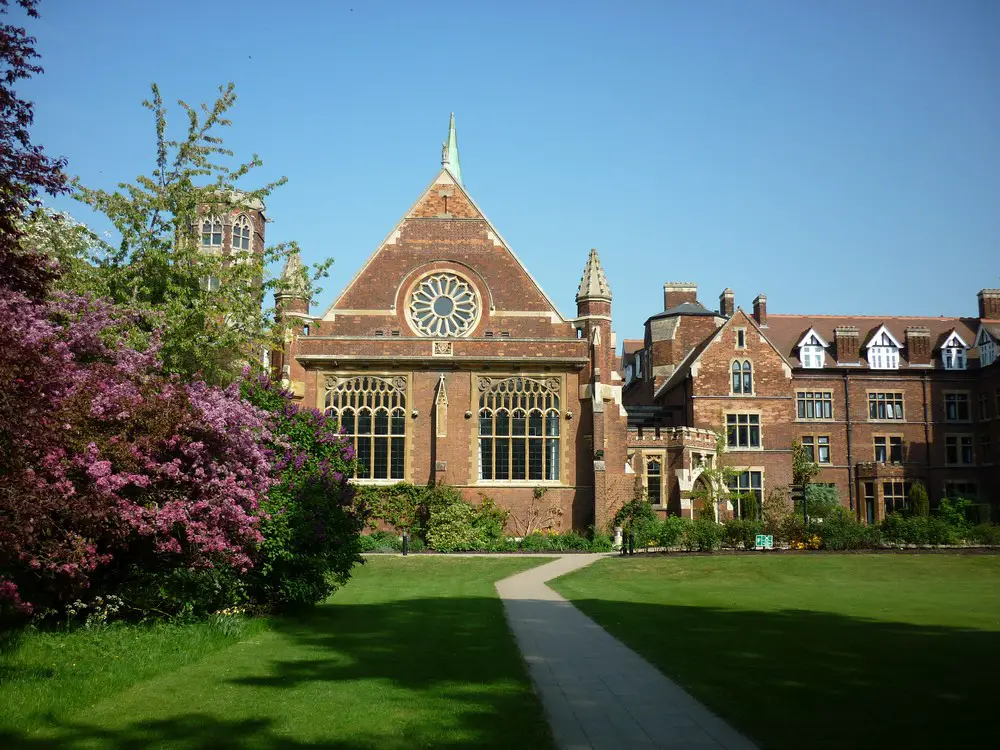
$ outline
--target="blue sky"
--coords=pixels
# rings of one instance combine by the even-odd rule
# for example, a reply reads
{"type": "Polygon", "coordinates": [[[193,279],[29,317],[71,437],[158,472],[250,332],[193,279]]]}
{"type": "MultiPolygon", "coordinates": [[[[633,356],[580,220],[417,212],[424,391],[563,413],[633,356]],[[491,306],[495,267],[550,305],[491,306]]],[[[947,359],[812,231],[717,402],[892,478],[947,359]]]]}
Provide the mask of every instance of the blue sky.
{"type": "MultiPolygon", "coordinates": [[[[612,287],[618,337],[641,337],[643,320],[662,309],[662,283],[674,280],[698,282],[700,300],[712,309],[727,285],[746,310],[757,292],[767,293],[770,312],[908,315],[975,315],[977,290],[1000,285],[1000,8],[996,0],[730,0],[540,3],[291,2],[178,0],[168,3],[43,0],[41,21],[31,22],[46,73],[21,89],[36,102],[35,141],[70,159],[70,171],[92,187],[108,187],[152,170],[153,124],[140,103],[155,80],[168,100],[210,101],[219,85],[234,80],[240,97],[226,141],[239,155],[263,157],[262,181],[284,175],[290,180],[269,199],[269,241],[298,240],[307,262],[331,255],[336,260],[315,313],[323,311],[436,173],[450,111],[456,114],[465,186],[566,316],[575,315],[574,295],[590,247],[597,247],[612,287]]],[[[91,218],[78,203],[58,201],[84,221],[91,218]]]]}

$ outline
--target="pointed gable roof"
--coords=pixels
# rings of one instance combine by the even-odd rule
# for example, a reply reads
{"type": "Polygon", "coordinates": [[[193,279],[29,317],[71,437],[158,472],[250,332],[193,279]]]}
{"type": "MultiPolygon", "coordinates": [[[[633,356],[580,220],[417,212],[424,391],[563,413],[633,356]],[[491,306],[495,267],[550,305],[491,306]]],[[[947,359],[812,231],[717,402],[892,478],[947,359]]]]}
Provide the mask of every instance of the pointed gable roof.
{"type": "Polygon", "coordinates": [[[576,296],[577,301],[596,298],[610,301],[612,297],[611,291],[597,253],[596,249],[591,249],[576,296]]]}
{"type": "Polygon", "coordinates": [[[447,141],[443,144],[442,155],[442,167],[448,170],[452,175],[458,184],[462,185],[461,169],[460,164],[454,113],[450,114],[449,131],[447,141]]]}
{"type": "Polygon", "coordinates": [[[902,345],[891,332],[883,322],[870,336],[863,345],[863,348],[868,349],[874,346],[884,346],[886,339],[897,349],[902,349],[902,345]]]}
{"type": "Polygon", "coordinates": [[[294,250],[287,259],[278,279],[277,294],[283,296],[289,296],[300,299],[308,299],[310,295],[306,276],[299,252],[294,250]]]}
{"type": "Polygon", "coordinates": [[[809,329],[796,344],[796,348],[800,348],[804,346],[811,345],[810,342],[814,337],[817,343],[824,348],[829,347],[829,343],[813,328],[809,328],[809,329]]]}
{"type": "Polygon", "coordinates": [[[956,329],[953,328],[939,348],[960,347],[967,350],[969,347],[956,329]]]}
{"type": "MultiPolygon", "coordinates": [[[[538,311],[543,314],[551,313],[555,322],[567,322],[554,303],[489,220],[482,212],[452,172],[451,165],[442,168],[416,201],[396,224],[349,282],[339,293],[323,315],[323,319],[330,320],[343,310],[377,307],[383,309],[391,306],[380,302],[367,301],[359,303],[366,296],[354,291],[359,281],[369,273],[378,273],[373,267],[377,260],[401,239],[408,222],[442,219],[447,220],[480,220],[484,225],[484,233],[490,242],[489,251],[504,254],[510,258],[514,270],[523,274],[529,285],[537,294],[535,305],[546,309],[538,311]]],[[[427,261],[448,259],[440,254],[429,255],[427,261]]],[[[489,304],[492,309],[494,302],[491,290],[489,304]]],[[[381,278],[382,283],[391,283],[381,278]]]]}

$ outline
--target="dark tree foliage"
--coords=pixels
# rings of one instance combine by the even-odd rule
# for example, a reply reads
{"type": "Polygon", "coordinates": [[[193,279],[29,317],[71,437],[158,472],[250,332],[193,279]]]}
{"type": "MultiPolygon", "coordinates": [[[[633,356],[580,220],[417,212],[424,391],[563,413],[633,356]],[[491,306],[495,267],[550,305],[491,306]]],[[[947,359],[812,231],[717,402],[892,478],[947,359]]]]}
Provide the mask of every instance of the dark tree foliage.
{"type": "MultiPolygon", "coordinates": [[[[39,57],[34,48],[35,39],[27,34],[26,29],[7,23],[0,23],[0,283],[35,300],[41,299],[56,274],[57,265],[34,251],[21,248],[23,228],[18,223],[28,209],[38,205],[38,195],[43,192],[53,195],[67,192],[68,186],[64,171],[65,159],[47,157],[41,147],[32,143],[29,130],[34,118],[33,104],[17,96],[15,86],[20,81],[42,72],[42,68],[34,62],[39,57]]],[[[38,0],[15,0],[30,18],[38,18],[38,0]]],[[[10,0],[0,0],[0,16],[7,16],[10,0]]]]}

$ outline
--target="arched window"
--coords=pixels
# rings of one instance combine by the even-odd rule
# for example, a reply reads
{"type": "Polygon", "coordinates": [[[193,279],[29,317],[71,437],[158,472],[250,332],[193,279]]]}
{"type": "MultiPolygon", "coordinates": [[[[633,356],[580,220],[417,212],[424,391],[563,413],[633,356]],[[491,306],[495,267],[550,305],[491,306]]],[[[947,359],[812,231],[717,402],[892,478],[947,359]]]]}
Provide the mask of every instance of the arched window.
{"type": "Polygon", "coordinates": [[[219,251],[223,243],[223,224],[221,219],[216,217],[207,217],[202,220],[201,229],[201,247],[219,251]]]}
{"type": "Polygon", "coordinates": [[[252,226],[248,217],[244,214],[240,214],[234,223],[232,229],[232,249],[236,252],[249,252],[251,247],[252,233],[252,226]]]}
{"type": "Polygon", "coordinates": [[[371,376],[356,376],[347,378],[327,377],[326,414],[337,418],[342,432],[352,440],[356,454],[356,479],[403,480],[405,472],[406,379],[400,376],[392,380],[371,376]]]}
{"type": "Polygon", "coordinates": [[[479,479],[489,481],[521,481],[558,480],[560,476],[560,428],[559,393],[561,382],[558,378],[551,378],[544,382],[515,376],[495,383],[490,378],[480,378],[479,423],[479,479]]]}
{"type": "Polygon", "coordinates": [[[749,360],[741,361],[737,360],[732,362],[731,368],[732,374],[732,393],[737,394],[749,395],[753,393],[753,386],[752,365],[749,360]]]}
{"type": "Polygon", "coordinates": [[[660,456],[645,457],[645,479],[647,494],[647,499],[651,505],[660,505],[662,502],[662,465],[660,456]]]}

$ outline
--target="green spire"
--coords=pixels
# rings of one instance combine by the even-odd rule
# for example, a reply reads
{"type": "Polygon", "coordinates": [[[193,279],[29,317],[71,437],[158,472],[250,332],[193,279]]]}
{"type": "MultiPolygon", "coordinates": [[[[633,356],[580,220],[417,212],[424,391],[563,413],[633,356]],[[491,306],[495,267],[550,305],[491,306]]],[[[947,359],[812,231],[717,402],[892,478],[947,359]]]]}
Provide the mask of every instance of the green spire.
{"type": "Polygon", "coordinates": [[[442,166],[447,168],[460,185],[462,184],[461,172],[454,113],[451,113],[449,126],[448,141],[443,145],[442,152],[442,166]]]}

